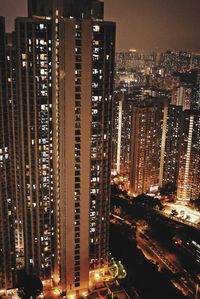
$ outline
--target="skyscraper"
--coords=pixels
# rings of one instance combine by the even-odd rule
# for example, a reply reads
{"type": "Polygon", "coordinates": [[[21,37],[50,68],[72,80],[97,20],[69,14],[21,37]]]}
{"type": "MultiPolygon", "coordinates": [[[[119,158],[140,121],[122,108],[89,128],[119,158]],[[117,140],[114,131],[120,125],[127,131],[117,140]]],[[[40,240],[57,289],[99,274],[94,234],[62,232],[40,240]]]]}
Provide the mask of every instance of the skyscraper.
{"type": "Polygon", "coordinates": [[[13,169],[12,126],[12,117],[10,109],[11,105],[10,104],[12,100],[8,95],[7,62],[8,57],[6,57],[6,45],[5,24],[5,20],[1,16],[0,21],[0,289],[10,288],[14,285],[16,285],[16,270],[17,266],[16,261],[17,252],[16,241],[16,235],[17,231],[16,224],[16,214],[17,204],[14,190],[15,186],[15,182],[13,173],[13,169]]]}
{"type": "Polygon", "coordinates": [[[178,87],[174,88],[172,92],[172,98],[171,105],[182,106],[184,111],[185,110],[191,109],[192,95],[192,84],[183,84],[183,83],[178,87]]]}
{"type": "Polygon", "coordinates": [[[107,266],[108,260],[108,238],[111,156],[112,100],[113,88],[115,32],[115,25],[112,23],[88,19],[75,19],[65,18],[60,21],[59,36],[60,40],[59,47],[60,54],[59,61],[59,70],[61,75],[59,99],[59,128],[60,170],[60,253],[61,285],[71,292],[88,289],[89,275],[89,270],[100,270],[107,266]]]}
{"type": "Polygon", "coordinates": [[[173,184],[177,186],[178,175],[179,171],[180,151],[181,141],[182,126],[183,116],[182,108],[181,106],[177,106],[169,105],[167,108],[167,112],[166,127],[163,126],[165,142],[164,143],[164,156],[163,165],[160,166],[163,167],[162,184],[164,186],[167,184],[173,184]]]}
{"type": "Polygon", "coordinates": [[[113,146],[112,150],[113,154],[112,157],[112,167],[113,171],[118,173],[125,174],[129,174],[130,166],[130,150],[131,130],[132,108],[134,104],[132,98],[130,99],[128,94],[124,91],[116,91],[115,94],[114,109],[113,116],[114,114],[113,125],[113,146]]]}
{"type": "Polygon", "coordinates": [[[51,22],[43,20],[24,18],[17,18],[15,25],[16,51],[17,80],[18,102],[20,119],[19,124],[20,130],[20,134],[19,138],[21,147],[21,170],[20,168],[21,179],[23,214],[24,248],[25,258],[25,268],[27,272],[33,272],[43,279],[50,278],[53,270],[54,258],[54,197],[53,174],[53,135],[52,90],[52,41],[51,22]]]}
{"type": "Polygon", "coordinates": [[[199,186],[200,178],[200,135],[200,117],[198,111],[193,111],[189,110],[184,112],[184,118],[182,130],[181,146],[180,159],[180,163],[178,181],[177,199],[187,201],[191,199],[198,199],[199,195],[200,185],[199,186]]]}
{"type": "MultiPolygon", "coordinates": [[[[35,273],[43,280],[52,279],[66,291],[67,295],[84,294],[88,290],[90,271],[104,272],[108,264],[108,252],[111,158],[111,144],[115,35],[115,23],[103,21],[103,2],[98,0],[88,1],[29,1],[29,18],[17,18],[15,23],[14,44],[9,45],[7,49],[8,60],[7,65],[9,72],[7,78],[9,83],[10,115],[14,120],[12,124],[13,152],[13,168],[16,185],[15,192],[17,207],[15,219],[19,219],[12,236],[19,249],[17,262],[29,273],[35,273]]],[[[9,145],[5,144],[1,152],[8,159],[9,145]]],[[[2,53],[2,71],[7,53],[2,53]]],[[[17,267],[7,264],[5,268],[13,269],[17,267]]],[[[5,202],[11,202],[5,197],[5,202]]]]}
{"type": "Polygon", "coordinates": [[[153,193],[157,191],[159,186],[159,180],[160,158],[161,147],[162,127],[163,118],[162,105],[158,100],[153,103],[149,100],[140,103],[140,104],[133,108],[132,123],[131,142],[130,177],[130,189],[132,193],[136,196],[143,193],[153,193]]]}
{"type": "Polygon", "coordinates": [[[9,120],[10,152],[10,156],[12,168],[12,194],[14,206],[14,219],[15,243],[16,265],[15,271],[22,269],[24,266],[24,246],[23,223],[22,184],[21,169],[21,145],[20,138],[19,105],[17,92],[16,67],[16,53],[14,43],[14,38],[13,34],[6,34],[6,62],[7,96],[7,100],[9,107],[9,120]]]}
{"type": "Polygon", "coordinates": [[[57,8],[60,14],[61,15],[66,18],[85,19],[96,19],[101,20],[103,19],[104,9],[104,4],[102,0],[28,0],[28,13],[29,17],[52,17],[54,14],[57,8]]]}
{"type": "Polygon", "coordinates": [[[60,215],[60,258],[61,284],[63,288],[70,292],[77,290],[87,290],[89,279],[89,233],[90,185],[90,151],[91,119],[92,61],[92,26],[90,21],[71,19],[66,18],[60,21],[59,36],[60,41],[59,48],[60,53],[59,58],[59,70],[63,75],[60,80],[59,109],[59,129],[58,133],[59,137],[60,159],[59,170],[60,168],[60,209],[58,212],[60,215]]]}
{"type": "Polygon", "coordinates": [[[113,88],[114,76],[114,63],[115,41],[115,23],[102,21],[93,21],[93,41],[92,54],[93,58],[92,67],[92,112],[91,135],[91,184],[90,223],[90,248],[91,266],[93,269],[100,268],[107,266],[108,262],[109,232],[109,218],[110,196],[111,157],[112,127],[113,88]]]}

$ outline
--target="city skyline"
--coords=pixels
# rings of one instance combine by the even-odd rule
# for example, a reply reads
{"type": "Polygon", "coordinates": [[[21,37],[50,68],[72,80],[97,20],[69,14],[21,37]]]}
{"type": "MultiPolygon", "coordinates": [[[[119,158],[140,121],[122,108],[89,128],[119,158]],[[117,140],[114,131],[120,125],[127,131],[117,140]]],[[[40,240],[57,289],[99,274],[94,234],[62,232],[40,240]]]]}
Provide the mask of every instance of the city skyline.
{"type": "MultiPolygon", "coordinates": [[[[117,32],[117,51],[126,50],[132,48],[148,50],[152,49],[157,50],[166,50],[170,49],[175,50],[185,50],[196,51],[200,50],[200,42],[196,37],[196,28],[200,27],[200,19],[198,13],[200,9],[200,2],[196,0],[189,1],[185,0],[182,1],[178,0],[172,1],[172,0],[164,2],[160,0],[149,1],[145,0],[139,1],[126,0],[125,6],[121,0],[105,0],[105,19],[116,21],[118,25],[117,32]]],[[[27,12],[26,0],[21,0],[13,3],[13,0],[4,1],[0,0],[1,14],[6,17],[7,29],[9,31],[13,30],[14,18],[18,16],[26,16],[27,12]],[[13,10],[9,10],[11,6],[13,10]]]]}

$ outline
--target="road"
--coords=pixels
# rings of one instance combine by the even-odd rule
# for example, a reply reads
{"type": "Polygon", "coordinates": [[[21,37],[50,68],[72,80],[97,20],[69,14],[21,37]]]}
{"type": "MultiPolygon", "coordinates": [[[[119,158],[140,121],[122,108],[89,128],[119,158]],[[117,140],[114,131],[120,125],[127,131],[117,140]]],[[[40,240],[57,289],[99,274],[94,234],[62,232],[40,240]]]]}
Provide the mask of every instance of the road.
{"type": "MultiPolygon", "coordinates": [[[[190,276],[190,274],[184,269],[179,261],[178,257],[159,245],[157,241],[153,240],[145,233],[144,233],[140,227],[137,227],[136,235],[136,239],[138,246],[142,251],[146,258],[154,263],[159,265],[159,269],[164,268],[169,270],[174,276],[172,282],[176,288],[177,288],[184,294],[189,298],[193,299],[195,295],[196,285],[190,276]]],[[[114,214],[111,214],[116,220],[124,223],[128,225],[132,228],[132,222],[114,214]]]]}
{"type": "Polygon", "coordinates": [[[154,263],[158,264],[158,265],[160,269],[165,268],[169,269],[173,274],[180,272],[180,269],[177,261],[175,261],[174,256],[167,254],[168,257],[166,259],[166,254],[164,255],[162,251],[148,236],[140,232],[137,232],[136,237],[137,243],[139,248],[142,250],[145,255],[147,254],[154,263]],[[173,259],[173,263],[172,261],[173,259]]]}
{"type": "Polygon", "coordinates": [[[196,285],[194,281],[193,281],[188,273],[182,267],[176,256],[160,247],[156,242],[152,240],[146,235],[141,233],[142,232],[137,232],[136,237],[136,241],[137,239],[138,246],[142,251],[146,258],[158,264],[160,270],[164,268],[167,269],[172,273],[174,274],[174,278],[172,279],[172,283],[184,294],[189,298],[193,299],[194,297],[196,285]]]}

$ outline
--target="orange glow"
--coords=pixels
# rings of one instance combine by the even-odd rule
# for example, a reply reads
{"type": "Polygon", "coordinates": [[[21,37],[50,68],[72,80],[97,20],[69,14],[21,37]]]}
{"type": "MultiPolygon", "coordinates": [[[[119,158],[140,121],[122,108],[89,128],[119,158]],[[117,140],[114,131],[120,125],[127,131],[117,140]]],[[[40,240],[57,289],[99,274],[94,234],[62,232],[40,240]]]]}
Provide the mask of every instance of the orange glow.
{"type": "Polygon", "coordinates": [[[55,295],[60,295],[60,293],[59,289],[54,289],[54,291],[53,291],[55,295]]]}
{"type": "Polygon", "coordinates": [[[94,276],[95,281],[96,280],[100,280],[100,274],[99,273],[95,273],[94,276]]]}

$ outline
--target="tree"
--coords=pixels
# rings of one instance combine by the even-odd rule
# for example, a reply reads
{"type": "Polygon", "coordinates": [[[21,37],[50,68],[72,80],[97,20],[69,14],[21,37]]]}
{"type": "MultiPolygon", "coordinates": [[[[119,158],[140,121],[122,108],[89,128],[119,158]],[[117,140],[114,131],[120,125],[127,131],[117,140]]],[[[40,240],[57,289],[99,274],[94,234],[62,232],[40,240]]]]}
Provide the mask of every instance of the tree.
{"type": "Polygon", "coordinates": [[[24,299],[36,298],[38,296],[43,292],[43,285],[41,281],[37,276],[32,274],[28,275],[25,274],[21,280],[20,285],[18,288],[18,293],[21,298],[24,299]]]}

